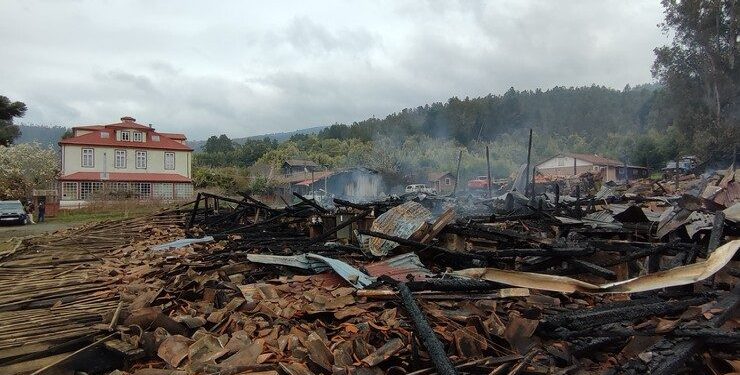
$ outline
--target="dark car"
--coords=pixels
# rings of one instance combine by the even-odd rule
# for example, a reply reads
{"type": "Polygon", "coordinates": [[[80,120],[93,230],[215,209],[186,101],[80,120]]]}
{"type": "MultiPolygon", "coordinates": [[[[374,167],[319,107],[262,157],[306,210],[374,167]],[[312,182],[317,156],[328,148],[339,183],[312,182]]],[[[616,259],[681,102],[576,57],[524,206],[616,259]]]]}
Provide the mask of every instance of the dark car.
{"type": "Polygon", "coordinates": [[[0,224],[25,224],[27,221],[27,215],[21,202],[17,200],[13,201],[0,201],[0,224]]]}

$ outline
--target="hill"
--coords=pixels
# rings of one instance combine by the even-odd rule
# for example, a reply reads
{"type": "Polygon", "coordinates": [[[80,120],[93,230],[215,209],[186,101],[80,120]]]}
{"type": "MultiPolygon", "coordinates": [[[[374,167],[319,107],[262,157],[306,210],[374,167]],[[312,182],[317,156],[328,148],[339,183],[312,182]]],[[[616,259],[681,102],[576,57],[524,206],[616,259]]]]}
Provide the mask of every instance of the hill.
{"type": "MultiPolygon", "coordinates": [[[[317,134],[328,126],[317,126],[315,127],[307,128],[289,132],[284,132],[272,133],[232,139],[233,142],[242,145],[248,140],[260,140],[266,138],[282,142],[289,140],[292,136],[300,134],[317,134]]],[[[196,152],[200,152],[205,144],[205,140],[190,141],[189,139],[188,145],[193,148],[196,152]]]]}
{"type": "Polygon", "coordinates": [[[21,132],[20,137],[15,140],[15,143],[21,144],[22,143],[30,143],[37,142],[43,145],[58,148],[58,144],[57,144],[63,135],[67,130],[67,128],[62,126],[50,126],[27,124],[18,124],[21,132]]]}

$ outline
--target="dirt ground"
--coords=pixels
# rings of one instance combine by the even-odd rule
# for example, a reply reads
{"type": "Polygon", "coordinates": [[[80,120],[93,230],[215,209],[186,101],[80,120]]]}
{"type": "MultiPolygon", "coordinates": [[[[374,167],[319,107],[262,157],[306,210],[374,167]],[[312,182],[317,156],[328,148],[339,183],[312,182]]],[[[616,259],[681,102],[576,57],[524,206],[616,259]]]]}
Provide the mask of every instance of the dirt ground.
{"type": "Polygon", "coordinates": [[[0,241],[14,237],[21,237],[33,235],[37,235],[55,231],[57,230],[69,228],[83,224],[85,222],[43,222],[45,223],[21,225],[4,225],[0,226],[0,241]]]}

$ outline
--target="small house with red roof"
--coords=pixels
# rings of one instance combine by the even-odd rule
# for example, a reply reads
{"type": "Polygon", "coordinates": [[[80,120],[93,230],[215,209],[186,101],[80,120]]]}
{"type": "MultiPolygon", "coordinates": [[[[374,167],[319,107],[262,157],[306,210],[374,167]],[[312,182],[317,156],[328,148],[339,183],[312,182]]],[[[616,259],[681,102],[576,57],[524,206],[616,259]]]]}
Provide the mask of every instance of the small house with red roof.
{"type": "Polygon", "coordinates": [[[62,139],[59,143],[61,148],[62,170],[59,179],[61,200],[87,200],[99,193],[108,192],[121,193],[117,196],[130,196],[146,199],[150,198],[171,199],[189,199],[193,196],[192,175],[192,149],[186,144],[186,135],[173,133],[159,133],[150,125],[137,124],[133,117],[122,117],[120,122],[106,125],[77,126],[72,128],[72,137],[62,139]]]}

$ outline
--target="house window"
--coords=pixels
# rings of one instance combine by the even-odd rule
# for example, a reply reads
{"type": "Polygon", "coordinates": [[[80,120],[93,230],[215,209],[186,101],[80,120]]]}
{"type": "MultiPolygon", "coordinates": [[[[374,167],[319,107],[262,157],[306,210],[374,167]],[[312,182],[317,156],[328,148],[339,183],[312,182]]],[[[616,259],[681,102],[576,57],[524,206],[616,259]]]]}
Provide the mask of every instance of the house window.
{"type": "Polygon", "coordinates": [[[557,164],[560,168],[560,166],[565,166],[565,158],[557,158],[557,164]]]}
{"type": "Polygon", "coordinates": [[[143,133],[139,132],[134,132],[133,135],[133,141],[136,142],[142,142],[143,140],[143,133]]]}
{"type": "Polygon", "coordinates": [[[111,183],[111,190],[119,192],[124,192],[129,190],[129,183],[127,182],[115,182],[111,183]]]}
{"type": "Polygon", "coordinates": [[[152,135],[151,138],[152,141],[156,141],[156,142],[160,141],[160,136],[158,135],[152,135]]]}
{"type": "Polygon", "coordinates": [[[164,169],[167,170],[174,170],[175,168],[175,153],[173,152],[165,152],[164,155],[164,169]]]}
{"type": "Polygon", "coordinates": [[[77,188],[78,190],[78,183],[76,182],[63,182],[62,185],[62,200],[76,200],[78,199],[77,194],[78,196],[77,188]]]}
{"type": "Polygon", "coordinates": [[[188,199],[192,198],[193,192],[193,188],[192,184],[188,183],[177,183],[179,184],[175,184],[175,198],[182,199],[188,199]]]}
{"type": "Polygon", "coordinates": [[[152,189],[152,184],[150,183],[132,183],[132,191],[136,194],[137,194],[139,198],[147,198],[151,197],[152,189]]]}
{"type": "Polygon", "coordinates": [[[82,155],[81,166],[86,168],[90,168],[94,167],[94,150],[91,148],[83,148],[82,151],[82,155]]]}
{"type": "Polygon", "coordinates": [[[89,199],[98,191],[102,190],[103,184],[102,182],[80,182],[80,199],[85,200],[89,199]]]}
{"type": "Polygon", "coordinates": [[[115,168],[126,168],[127,160],[127,151],[125,150],[115,150],[115,162],[114,164],[115,168]]]}
{"type": "Polygon", "coordinates": [[[145,151],[136,151],[136,168],[139,169],[146,169],[147,167],[147,152],[145,151]]]}
{"type": "Polygon", "coordinates": [[[128,131],[121,131],[120,134],[121,141],[129,141],[130,139],[130,132],[128,131]]]}
{"type": "Polygon", "coordinates": [[[153,185],[153,197],[163,199],[172,199],[174,194],[173,188],[173,184],[169,183],[157,183],[153,185]]]}
{"type": "Polygon", "coordinates": [[[451,180],[448,176],[446,179],[445,177],[445,185],[451,185],[451,180]]]}

